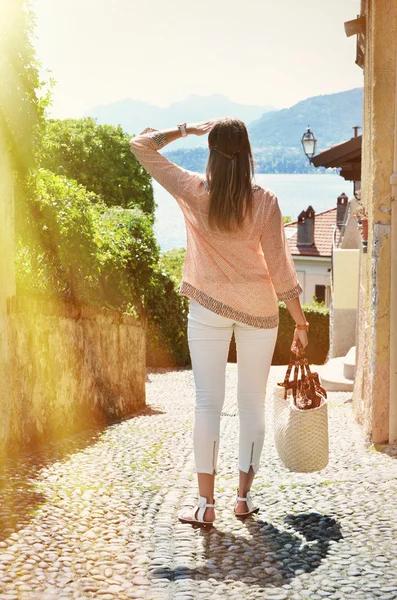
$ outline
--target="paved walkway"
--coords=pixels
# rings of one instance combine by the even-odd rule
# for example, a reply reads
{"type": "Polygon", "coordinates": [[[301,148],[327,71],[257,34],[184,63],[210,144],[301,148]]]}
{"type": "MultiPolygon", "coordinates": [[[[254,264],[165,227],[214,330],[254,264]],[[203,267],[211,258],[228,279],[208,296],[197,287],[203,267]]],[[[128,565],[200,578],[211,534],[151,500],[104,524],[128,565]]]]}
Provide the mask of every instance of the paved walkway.
{"type": "MultiPolygon", "coordinates": [[[[194,384],[191,370],[150,372],[147,385],[148,410],[138,416],[98,432],[89,432],[44,449],[41,456],[29,457],[18,463],[9,460],[1,480],[0,537],[0,599],[54,599],[95,598],[106,600],[134,598],[160,600],[247,598],[292,599],[397,599],[397,458],[365,448],[359,428],[352,419],[351,394],[330,394],[331,462],[322,473],[301,475],[285,470],[276,455],[272,440],[270,395],[267,404],[267,433],[261,468],[255,483],[256,498],[262,508],[258,516],[244,523],[237,520],[232,512],[236,484],[238,419],[235,406],[236,365],[228,365],[226,401],[222,426],[222,440],[217,487],[217,528],[208,532],[177,523],[177,509],[196,500],[191,434],[194,400],[194,384]]],[[[269,395],[281,369],[274,366],[269,381],[269,395]]]]}

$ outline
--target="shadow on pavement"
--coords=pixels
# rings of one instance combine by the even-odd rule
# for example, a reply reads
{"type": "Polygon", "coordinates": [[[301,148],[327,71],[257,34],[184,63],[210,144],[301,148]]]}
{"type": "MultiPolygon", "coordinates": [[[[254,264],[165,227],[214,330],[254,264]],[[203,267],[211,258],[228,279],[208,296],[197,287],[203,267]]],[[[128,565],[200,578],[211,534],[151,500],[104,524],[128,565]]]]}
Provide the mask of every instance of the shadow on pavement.
{"type": "Polygon", "coordinates": [[[217,530],[216,527],[209,530],[199,529],[200,535],[205,538],[205,565],[193,569],[181,565],[169,570],[164,567],[150,569],[151,579],[166,578],[171,581],[181,579],[204,580],[210,578],[217,580],[237,580],[265,588],[269,586],[280,586],[291,581],[296,576],[304,572],[309,573],[318,568],[322,560],[327,554],[331,542],[336,542],[342,538],[341,526],[334,518],[314,512],[286,515],[284,522],[298,533],[283,531],[262,520],[246,519],[244,523],[248,531],[247,537],[217,530]]]}
{"type": "Polygon", "coordinates": [[[337,541],[342,538],[341,527],[339,523],[332,517],[314,512],[309,513],[301,513],[297,515],[289,514],[284,517],[284,522],[303,535],[307,541],[328,541],[330,540],[337,541]]]}

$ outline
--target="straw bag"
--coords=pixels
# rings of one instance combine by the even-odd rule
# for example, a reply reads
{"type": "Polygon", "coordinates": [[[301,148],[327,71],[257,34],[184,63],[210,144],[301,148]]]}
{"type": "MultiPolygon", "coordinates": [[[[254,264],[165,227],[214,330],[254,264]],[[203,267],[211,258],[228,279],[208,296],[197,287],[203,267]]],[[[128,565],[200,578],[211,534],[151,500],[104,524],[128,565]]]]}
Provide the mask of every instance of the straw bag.
{"type": "Polygon", "coordinates": [[[278,454],[283,463],[289,470],[297,472],[310,472],[319,471],[327,466],[329,455],[328,420],[327,392],[321,387],[317,372],[312,374],[303,350],[296,355],[292,353],[285,377],[284,382],[277,384],[274,393],[274,427],[275,443],[278,454]],[[294,366],[294,379],[290,381],[291,370],[294,366]],[[299,380],[299,369],[302,374],[299,380]]]}

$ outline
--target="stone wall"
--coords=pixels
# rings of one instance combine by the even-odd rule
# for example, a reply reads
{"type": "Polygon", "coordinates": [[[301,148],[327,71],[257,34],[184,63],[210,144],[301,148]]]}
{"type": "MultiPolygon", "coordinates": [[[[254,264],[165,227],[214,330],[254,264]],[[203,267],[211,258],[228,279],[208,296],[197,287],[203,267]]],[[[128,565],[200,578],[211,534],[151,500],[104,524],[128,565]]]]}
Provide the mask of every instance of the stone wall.
{"type": "Polygon", "coordinates": [[[362,155],[362,200],[368,211],[369,223],[368,253],[361,256],[360,292],[358,322],[357,366],[353,401],[357,419],[362,424],[368,440],[374,443],[388,443],[390,380],[390,224],[391,194],[390,176],[393,172],[393,145],[395,86],[397,42],[397,3],[393,0],[367,0],[365,4],[367,13],[364,88],[363,148],[362,155]]]}
{"type": "Polygon", "coordinates": [[[79,308],[62,300],[14,296],[8,303],[8,343],[10,359],[10,379],[12,392],[2,407],[2,419],[0,423],[1,439],[6,442],[7,451],[57,438],[82,429],[104,425],[125,417],[145,406],[146,349],[145,330],[141,322],[120,313],[89,307],[79,308]]]}

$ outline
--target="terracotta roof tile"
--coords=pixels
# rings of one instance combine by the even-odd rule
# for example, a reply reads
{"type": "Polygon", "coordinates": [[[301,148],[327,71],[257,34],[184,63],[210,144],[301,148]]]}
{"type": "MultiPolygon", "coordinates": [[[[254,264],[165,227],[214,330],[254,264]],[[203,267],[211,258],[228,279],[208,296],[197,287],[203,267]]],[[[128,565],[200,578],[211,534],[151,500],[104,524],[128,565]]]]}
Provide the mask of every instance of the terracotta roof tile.
{"type": "MultiPolygon", "coordinates": [[[[315,214],[314,225],[314,246],[297,246],[297,231],[298,221],[287,223],[285,226],[285,233],[291,252],[293,256],[308,256],[331,257],[332,251],[332,238],[337,216],[337,207],[315,214]]],[[[340,230],[338,227],[336,237],[336,243],[338,243],[340,235],[340,230]]]]}

